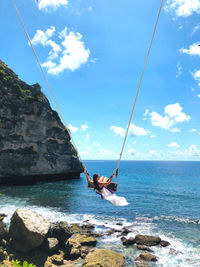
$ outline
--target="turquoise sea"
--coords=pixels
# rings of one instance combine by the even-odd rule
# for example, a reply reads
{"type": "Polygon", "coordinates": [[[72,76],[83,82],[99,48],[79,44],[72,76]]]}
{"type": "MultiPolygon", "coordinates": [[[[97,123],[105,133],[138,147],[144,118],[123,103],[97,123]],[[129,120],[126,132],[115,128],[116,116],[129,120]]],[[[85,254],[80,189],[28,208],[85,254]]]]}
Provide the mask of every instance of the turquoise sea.
{"type": "MultiPolygon", "coordinates": [[[[37,185],[6,187],[8,186],[0,186],[0,192],[4,195],[0,197],[0,213],[4,212],[9,216],[6,218],[7,223],[17,207],[27,207],[33,209],[52,221],[65,220],[70,223],[88,220],[96,225],[100,232],[104,227],[117,229],[124,226],[131,226],[132,232],[128,236],[134,236],[139,233],[144,234],[159,235],[161,238],[170,242],[172,246],[164,248],[154,247],[155,255],[159,257],[159,261],[151,266],[184,266],[200,266],[200,162],[145,161],[122,161],[119,169],[118,186],[118,190],[117,195],[126,197],[130,205],[125,207],[116,207],[105,200],[101,200],[100,196],[95,193],[93,189],[88,189],[85,177],[81,174],[81,179],[66,181],[39,183],[37,185]],[[120,222],[122,226],[116,224],[120,222]]],[[[121,245],[120,238],[115,234],[104,237],[98,244],[99,247],[110,248],[124,254],[126,258],[126,266],[134,266],[134,259],[139,255],[139,251],[135,247],[125,248],[121,245]]],[[[116,166],[117,161],[84,161],[90,174],[98,173],[109,177],[116,166]]]]}

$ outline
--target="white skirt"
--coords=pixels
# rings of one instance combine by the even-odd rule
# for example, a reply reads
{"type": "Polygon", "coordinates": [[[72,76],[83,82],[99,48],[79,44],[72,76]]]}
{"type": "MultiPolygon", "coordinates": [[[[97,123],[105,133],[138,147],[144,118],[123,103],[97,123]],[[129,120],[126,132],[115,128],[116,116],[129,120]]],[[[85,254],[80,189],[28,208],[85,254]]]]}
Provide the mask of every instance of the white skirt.
{"type": "Polygon", "coordinates": [[[101,194],[102,198],[107,200],[111,202],[113,205],[118,206],[125,206],[131,204],[129,203],[128,203],[124,197],[118,197],[116,194],[109,190],[105,187],[103,187],[99,193],[101,194]]]}

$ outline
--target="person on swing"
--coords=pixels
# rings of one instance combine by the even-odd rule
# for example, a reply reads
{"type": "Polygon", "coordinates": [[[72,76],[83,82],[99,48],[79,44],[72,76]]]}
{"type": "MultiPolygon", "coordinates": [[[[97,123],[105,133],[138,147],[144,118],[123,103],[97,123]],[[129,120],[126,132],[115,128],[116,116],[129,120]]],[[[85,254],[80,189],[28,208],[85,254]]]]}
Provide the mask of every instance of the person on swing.
{"type": "Polygon", "coordinates": [[[86,173],[86,177],[89,184],[95,189],[100,191],[104,186],[108,186],[112,181],[114,176],[117,171],[117,169],[115,169],[113,173],[109,179],[107,177],[101,176],[100,178],[99,174],[94,174],[93,177],[93,181],[90,177],[88,173],[87,171],[86,173]]]}
{"type": "Polygon", "coordinates": [[[88,183],[95,189],[96,193],[100,194],[102,199],[105,199],[111,202],[113,205],[118,206],[124,206],[129,205],[129,204],[124,197],[118,197],[113,191],[106,187],[112,182],[112,180],[113,178],[116,173],[118,174],[118,169],[115,169],[113,173],[109,179],[107,177],[101,176],[100,178],[99,174],[94,174],[93,177],[93,181],[86,170],[86,172],[85,172],[88,183]]]}

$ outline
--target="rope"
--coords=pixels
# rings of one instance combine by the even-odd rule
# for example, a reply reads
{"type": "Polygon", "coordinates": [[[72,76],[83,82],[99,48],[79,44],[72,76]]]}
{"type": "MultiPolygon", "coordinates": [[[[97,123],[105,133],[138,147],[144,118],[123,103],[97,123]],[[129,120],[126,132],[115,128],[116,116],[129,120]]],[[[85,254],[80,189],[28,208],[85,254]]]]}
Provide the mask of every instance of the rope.
{"type": "Polygon", "coordinates": [[[46,83],[49,90],[54,101],[56,105],[60,115],[64,123],[65,128],[66,128],[71,139],[73,145],[81,163],[84,170],[85,175],[87,171],[85,165],[82,160],[77,148],[70,132],[68,129],[66,122],[56,99],[54,95],[50,85],[48,81],[47,77],[41,65],[40,61],[34,48],[28,33],[21,17],[19,12],[17,8],[14,0],[11,0],[13,4],[19,19],[22,26],[27,37],[34,54],[39,65],[41,71],[46,83]]]}
{"type": "MultiPolygon", "coordinates": [[[[131,114],[128,125],[125,136],[122,146],[122,148],[120,154],[119,160],[118,161],[117,168],[118,170],[119,166],[123,153],[124,149],[128,134],[129,130],[133,115],[137,101],[138,97],[141,87],[143,79],[147,64],[148,60],[152,45],[153,41],[157,26],[160,15],[164,0],[161,0],[161,2],[160,7],[158,12],[156,21],[153,32],[151,40],[148,51],[144,67],[140,81],[139,85],[135,99],[131,114]]],[[[116,184],[117,182],[117,175],[116,177],[116,184]]]]}

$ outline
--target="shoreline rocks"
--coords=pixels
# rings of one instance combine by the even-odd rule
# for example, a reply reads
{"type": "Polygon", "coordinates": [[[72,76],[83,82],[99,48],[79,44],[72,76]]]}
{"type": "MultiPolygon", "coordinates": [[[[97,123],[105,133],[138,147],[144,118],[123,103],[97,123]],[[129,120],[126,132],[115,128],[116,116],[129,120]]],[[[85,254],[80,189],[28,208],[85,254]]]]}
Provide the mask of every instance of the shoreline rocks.
{"type": "MultiPolygon", "coordinates": [[[[25,208],[20,208],[15,211],[11,219],[9,232],[2,219],[0,222],[3,228],[2,235],[0,230],[0,265],[3,264],[6,266],[12,266],[12,260],[26,261],[34,264],[38,267],[51,267],[62,266],[71,267],[75,265],[89,267],[100,267],[98,266],[109,267],[113,266],[120,267],[125,267],[125,257],[121,254],[115,251],[98,247],[101,242],[103,235],[108,236],[108,231],[109,227],[105,229],[104,234],[98,234],[94,225],[89,223],[88,221],[81,224],[70,224],[66,222],[59,222],[51,223],[35,212],[25,208]]],[[[118,237],[119,232],[124,233],[124,228],[122,227],[120,231],[119,229],[112,234],[117,238],[121,239],[124,249],[133,249],[133,253],[136,254],[135,262],[135,266],[150,266],[147,262],[155,262],[159,260],[158,256],[148,253],[153,251],[147,246],[157,246],[161,249],[166,249],[165,247],[171,244],[167,241],[161,240],[160,237],[140,235],[136,235],[135,237],[124,236],[118,237]],[[140,249],[145,252],[138,253],[140,249]]],[[[129,228],[128,234],[132,232],[131,228],[129,228]]],[[[169,251],[173,250],[171,247],[169,251]]]]}

